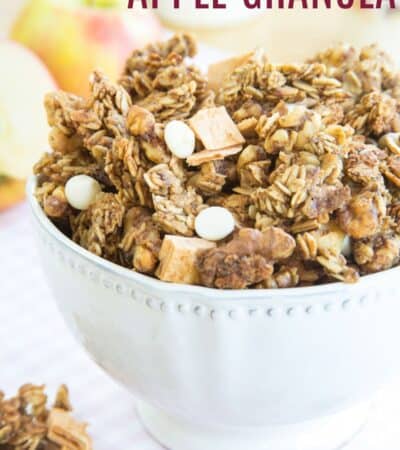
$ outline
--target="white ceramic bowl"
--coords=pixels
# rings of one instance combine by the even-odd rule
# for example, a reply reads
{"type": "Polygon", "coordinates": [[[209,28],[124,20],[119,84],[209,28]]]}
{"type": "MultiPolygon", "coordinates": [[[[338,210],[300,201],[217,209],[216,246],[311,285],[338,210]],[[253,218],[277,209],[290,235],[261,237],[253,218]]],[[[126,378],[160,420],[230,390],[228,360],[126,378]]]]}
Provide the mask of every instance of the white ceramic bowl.
{"type": "Polygon", "coordinates": [[[167,284],[125,269],[97,257],[78,246],[57,230],[44,214],[33,195],[34,183],[33,178],[27,187],[44,270],[61,312],[74,335],[97,363],[137,398],[139,413],[145,425],[156,438],[172,450],[327,450],[336,448],[356,433],[365,420],[371,400],[382,385],[399,373],[400,307],[396,283],[400,270],[396,269],[365,277],[355,286],[339,283],[313,287],[278,290],[219,291],[200,287],[167,284]]]}

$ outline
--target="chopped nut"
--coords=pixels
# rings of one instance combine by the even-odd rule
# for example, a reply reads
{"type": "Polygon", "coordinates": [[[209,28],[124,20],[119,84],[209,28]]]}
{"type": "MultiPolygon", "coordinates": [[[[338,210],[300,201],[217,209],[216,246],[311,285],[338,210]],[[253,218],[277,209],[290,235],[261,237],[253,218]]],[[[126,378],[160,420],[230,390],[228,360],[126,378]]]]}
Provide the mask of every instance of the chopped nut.
{"type": "Polygon", "coordinates": [[[207,150],[217,150],[232,147],[237,147],[242,145],[245,141],[242,135],[224,107],[218,107],[216,108],[204,109],[200,111],[188,121],[196,135],[202,142],[207,150]]]}
{"type": "Polygon", "coordinates": [[[127,120],[127,126],[129,130],[133,136],[142,136],[147,135],[153,133],[155,128],[156,122],[154,116],[147,110],[136,105],[135,105],[130,108],[128,113],[127,120]]]}
{"type": "Polygon", "coordinates": [[[67,210],[69,206],[65,193],[64,187],[60,186],[53,191],[51,195],[47,196],[44,200],[43,205],[44,210],[47,215],[52,218],[60,218],[66,215],[67,210]]]}
{"type": "Polygon", "coordinates": [[[216,244],[199,238],[188,238],[168,235],[164,237],[160,253],[160,264],[157,270],[156,274],[159,279],[170,282],[185,284],[199,284],[199,275],[196,264],[197,258],[200,252],[216,247],[216,244]]]}

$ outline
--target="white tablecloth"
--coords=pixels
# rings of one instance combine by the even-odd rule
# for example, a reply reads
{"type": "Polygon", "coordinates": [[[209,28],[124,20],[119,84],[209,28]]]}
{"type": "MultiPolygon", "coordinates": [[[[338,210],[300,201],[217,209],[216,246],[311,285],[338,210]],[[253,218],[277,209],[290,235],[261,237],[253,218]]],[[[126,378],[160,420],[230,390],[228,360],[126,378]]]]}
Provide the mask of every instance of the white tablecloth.
{"type": "MultiPolygon", "coordinates": [[[[9,393],[15,392],[19,385],[30,382],[47,384],[52,393],[61,382],[68,384],[78,417],[90,422],[90,431],[94,437],[94,450],[161,450],[160,446],[151,440],[142,427],[135,413],[133,398],[118,386],[95,365],[69,334],[53,302],[38,261],[30,223],[28,206],[22,205],[0,215],[0,388],[9,393]]],[[[373,410],[368,424],[352,443],[345,447],[346,450],[400,450],[400,380],[384,390],[379,401],[373,410]]]]}

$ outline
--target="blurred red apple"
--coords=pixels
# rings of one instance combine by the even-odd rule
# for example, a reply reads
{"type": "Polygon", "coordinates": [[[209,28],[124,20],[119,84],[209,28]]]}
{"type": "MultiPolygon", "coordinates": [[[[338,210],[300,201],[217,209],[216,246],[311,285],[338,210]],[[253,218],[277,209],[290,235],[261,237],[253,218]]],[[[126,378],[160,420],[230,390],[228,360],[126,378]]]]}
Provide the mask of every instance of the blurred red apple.
{"type": "Polygon", "coordinates": [[[2,62],[0,76],[0,209],[19,200],[23,195],[22,182],[32,171],[32,166],[48,147],[48,128],[43,103],[43,98],[46,93],[56,88],[55,82],[42,62],[32,52],[18,44],[10,41],[0,41],[0,58],[2,62]]]}
{"type": "Polygon", "coordinates": [[[62,89],[81,95],[87,94],[89,73],[94,69],[100,69],[112,79],[117,79],[121,72],[125,61],[131,51],[159,38],[161,33],[161,26],[152,11],[139,8],[128,10],[126,2],[122,0],[29,0],[27,5],[17,20],[11,32],[11,38],[27,46],[40,56],[52,73],[62,89]]]}

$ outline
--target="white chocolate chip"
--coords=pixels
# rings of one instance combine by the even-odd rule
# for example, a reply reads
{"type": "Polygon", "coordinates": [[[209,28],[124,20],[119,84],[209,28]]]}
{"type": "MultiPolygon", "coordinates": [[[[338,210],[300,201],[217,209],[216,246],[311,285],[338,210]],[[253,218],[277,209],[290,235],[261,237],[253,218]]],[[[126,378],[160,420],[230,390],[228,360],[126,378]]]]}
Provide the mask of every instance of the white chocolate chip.
{"type": "Polygon", "coordinates": [[[100,184],[93,178],[89,176],[85,175],[78,175],[69,179],[65,186],[65,194],[68,202],[72,207],[76,209],[83,210],[87,209],[94,200],[96,196],[101,190],[100,184]]]}
{"type": "Polygon", "coordinates": [[[211,241],[217,241],[223,239],[233,232],[235,225],[235,221],[230,211],[225,208],[219,207],[209,207],[198,214],[195,220],[195,229],[197,234],[202,238],[211,241]]]}
{"type": "Polygon", "coordinates": [[[184,159],[192,155],[195,149],[195,134],[188,125],[182,121],[174,120],[168,123],[165,128],[164,134],[164,138],[167,145],[169,149],[177,158],[184,159]]]}

